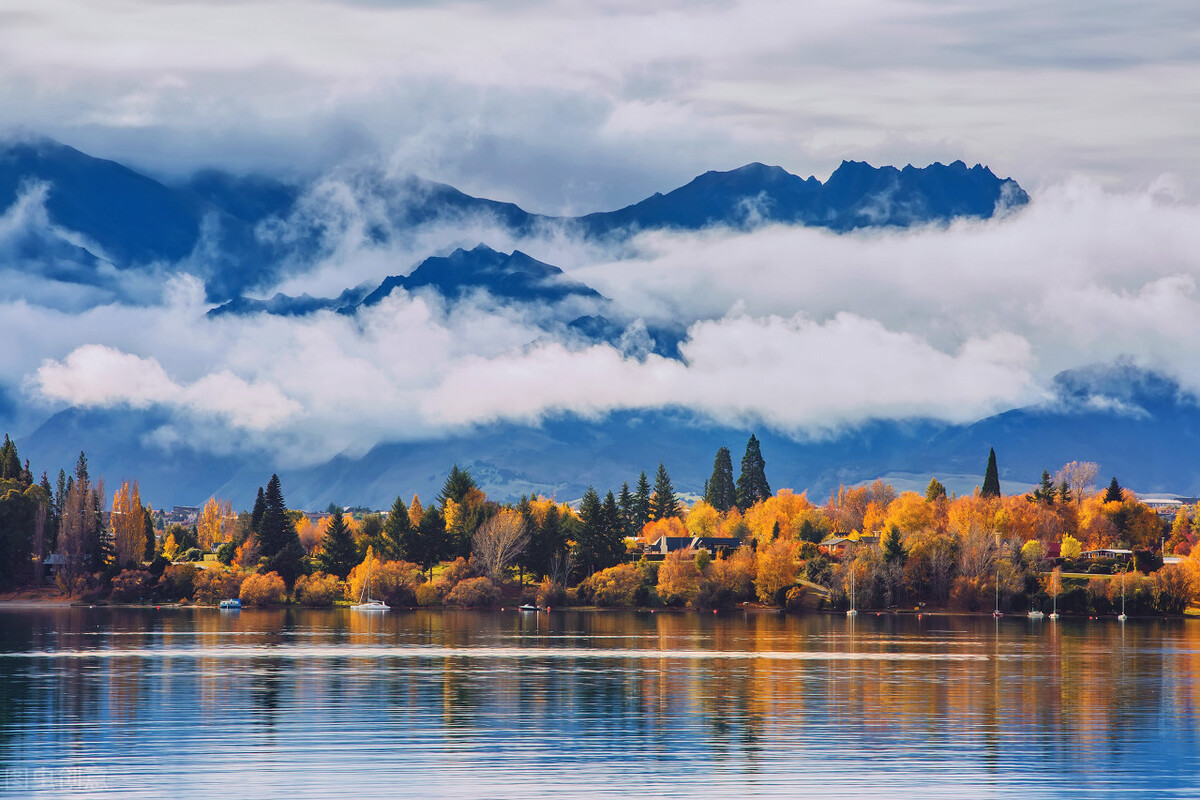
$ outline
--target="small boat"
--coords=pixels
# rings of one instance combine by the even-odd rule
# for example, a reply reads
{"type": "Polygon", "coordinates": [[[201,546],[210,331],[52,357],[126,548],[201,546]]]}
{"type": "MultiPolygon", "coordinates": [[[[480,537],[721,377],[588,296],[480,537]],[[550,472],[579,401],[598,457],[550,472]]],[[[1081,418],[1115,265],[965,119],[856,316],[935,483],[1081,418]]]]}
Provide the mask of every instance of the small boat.
{"type": "Polygon", "coordinates": [[[1118,621],[1124,622],[1127,620],[1127,616],[1125,612],[1125,575],[1128,570],[1127,566],[1122,572],[1121,578],[1122,600],[1122,613],[1117,617],[1118,621]]]}
{"type": "Polygon", "coordinates": [[[1036,609],[1032,609],[1028,614],[1028,618],[1032,620],[1039,620],[1043,619],[1046,615],[1041,611],[1036,609]]]}
{"type": "Polygon", "coordinates": [[[858,612],[855,608],[855,595],[854,580],[855,576],[853,568],[850,568],[850,575],[849,602],[850,607],[846,613],[848,617],[852,617],[857,616],[858,612]]]}
{"type": "Polygon", "coordinates": [[[353,611],[386,611],[391,608],[382,600],[372,599],[370,595],[370,569],[373,556],[369,550],[367,558],[367,571],[363,589],[360,595],[360,603],[350,606],[353,611]]]}
{"type": "Polygon", "coordinates": [[[524,612],[538,612],[544,610],[539,606],[535,605],[526,603],[518,607],[518,610],[524,612]]]}
{"type": "Polygon", "coordinates": [[[235,598],[231,599],[224,599],[219,601],[219,608],[226,610],[240,610],[242,606],[240,599],[235,598]]]}

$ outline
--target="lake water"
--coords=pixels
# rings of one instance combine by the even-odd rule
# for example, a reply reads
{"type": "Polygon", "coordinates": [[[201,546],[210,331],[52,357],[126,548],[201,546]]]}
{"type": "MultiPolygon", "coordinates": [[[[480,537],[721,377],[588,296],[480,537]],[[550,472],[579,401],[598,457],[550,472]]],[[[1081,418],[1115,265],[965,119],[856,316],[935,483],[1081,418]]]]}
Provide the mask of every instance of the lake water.
{"type": "Polygon", "coordinates": [[[773,797],[1200,797],[1200,621],[1040,621],[947,616],[786,616],[768,613],[498,612],[395,611],[375,616],[342,610],[77,609],[0,610],[0,797],[302,798],[773,797]]]}

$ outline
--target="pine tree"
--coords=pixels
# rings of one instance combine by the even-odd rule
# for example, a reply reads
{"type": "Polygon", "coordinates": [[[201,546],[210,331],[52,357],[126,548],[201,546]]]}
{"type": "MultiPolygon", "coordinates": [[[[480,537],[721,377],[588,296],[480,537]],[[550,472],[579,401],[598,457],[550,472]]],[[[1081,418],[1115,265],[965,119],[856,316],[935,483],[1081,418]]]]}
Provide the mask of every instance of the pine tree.
{"type": "Polygon", "coordinates": [[[983,485],[980,491],[980,496],[986,498],[998,498],[1001,494],[995,451],[991,447],[989,454],[983,485]]]}
{"type": "Polygon", "coordinates": [[[1061,504],[1066,505],[1072,502],[1073,496],[1069,485],[1067,481],[1063,480],[1060,484],[1058,489],[1059,501],[1061,504]]]}
{"type": "Polygon", "coordinates": [[[635,530],[635,503],[634,498],[627,481],[622,483],[622,488],[618,500],[618,505],[621,511],[622,519],[627,531],[627,535],[635,535],[640,532],[640,528],[635,530]]]}
{"type": "Polygon", "coordinates": [[[410,519],[409,510],[400,496],[397,496],[383,526],[381,551],[387,556],[397,559],[406,560],[419,563],[418,559],[412,557],[407,551],[413,544],[413,526],[410,519]]]}
{"type": "Polygon", "coordinates": [[[594,487],[589,487],[580,504],[579,514],[581,522],[576,541],[576,563],[586,575],[615,565],[623,560],[625,552],[623,532],[615,517],[617,507],[611,491],[602,503],[594,487]]]}
{"type": "Polygon", "coordinates": [[[266,558],[266,570],[278,572],[289,588],[301,573],[304,554],[295,526],[286,509],[278,476],[273,474],[264,493],[265,507],[259,533],[260,554],[266,558]]]}
{"type": "Polygon", "coordinates": [[[1105,493],[1104,500],[1105,503],[1116,502],[1122,502],[1124,498],[1122,489],[1119,484],[1115,475],[1111,481],[1109,486],[1105,493]]]}
{"type": "Polygon", "coordinates": [[[251,516],[251,530],[257,533],[261,532],[262,523],[266,508],[266,502],[263,487],[258,487],[256,499],[253,508],[251,516]]]}
{"type": "Polygon", "coordinates": [[[736,484],[737,500],[738,507],[744,511],[759,501],[764,501],[771,497],[771,490],[765,475],[765,462],[762,456],[759,442],[753,433],[747,443],[746,450],[741,463],[741,470],[736,484]]]}
{"type": "Polygon", "coordinates": [[[21,465],[15,444],[6,433],[4,442],[0,449],[0,480],[19,481],[22,474],[21,465]]]}
{"type": "Polygon", "coordinates": [[[704,498],[707,503],[722,512],[727,512],[737,504],[737,492],[734,480],[731,459],[731,453],[727,447],[721,447],[717,452],[714,463],[712,475],[706,484],[704,498]]]}
{"type": "Polygon", "coordinates": [[[478,488],[474,479],[467,470],[461,468],[455,463],[449,473],[444,484],[442,491],[437,498],[438,504],[444,508],[447,500],[452,500],[457,503],[462,503],[471,489],[478,488]]]}
{"type": "Polygon", "coordinates": [[[1029,499],[1033,501],[1049,505],[1053,504],[1057,492],[1050,478],[1048,471],[1044,469],[1039,485],[1033,490],[1029,499]]]}
{"type": "Polygon", "coordinates": [[[322,571],[336,576],[341,580],[345,580],[358,561],[354,539],[345,523],[342,509],[336,506],[321,543],[321,552],[318,558],[318,563],[322,571]]]}
{"type": "Polygon", "coordinates": [[[885,534],[882,544],[884,561],[889,564],[896,563],[902,566],[905,562],[907,557],[907,552],[903,546],[900,530],[896,525],[890,525],[885,534]]]}
{"type": "Polygon", "coordinates": [[[640,533],[644,527],[650,520],[650,503],[651,491],[645,471],[641,471],[633,496],[633,524],[636,532],[640,533]]]}
{"type": "Polygon", "coordinates": [[[938,498],[946,496],[946,490],[944,485],[934,477],[932,477],[927,489],[925,497],[927,502],[935,502],[938,498]]]}
{"type": "Polygon", "coordinates": [[[650,499],[649,517],[652,522],[672,517],[680,516],[679,506],[675,496],[674,489],[664,464],[660,462],[656,477],[654,492],[650,499]]]}
{"type": "Polygon", "coordinates": [[[436,505],[431,504],[423,512],[417,531],[416,541],[411,550],[414,557],[420,556],[416,561],[428,569],[440,561],[450,545],[448,544],[444,518],[436,505]]]}

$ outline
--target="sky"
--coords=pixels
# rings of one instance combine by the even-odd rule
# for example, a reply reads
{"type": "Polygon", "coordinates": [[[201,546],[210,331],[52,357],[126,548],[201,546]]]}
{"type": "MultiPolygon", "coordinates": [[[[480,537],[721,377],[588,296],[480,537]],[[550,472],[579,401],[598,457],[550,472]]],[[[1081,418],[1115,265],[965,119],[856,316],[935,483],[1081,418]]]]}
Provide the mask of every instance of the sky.
{"type": "MultiPolygon", "coordinates": [[[[649,355],[633,345],[577,347],[547,338],[538,314],[479,298],[451,307],[431,296],[398,293],[361,318],[211,318],[192,261],[121,274],[118,294],[89,290],[22,270],[15,257],[28,230],[57,232],[44,213],[45,187],[34,187],[0,218],[0,333],[25,345],[0,354],[0,403],[31,407],[28,424],[66,405],[173,409],[174,421],[146,434],[164,446],[185,439],[229,449],[229,436],[298,464],[366,450],[383,440],[437,435],[496,420],[534,422],[564,410],[592,416],[623,408],[687,406],[724,423],[767,426],[802,437],[825,436],[871,419],[927,417],[965,423],[1015,406],[1052,401],[1053,377],[1062,370],[1120,359],[1163,372],[1199,392],[1200,158],[1192,127],[1200,115],[1200,8],[1189,2],[833,2],[370,2],[164,2],[39,0],[0,9],[0,127],[21,136],[32,131],[171,180],[207,166],[316,181],[303,209],[329,223],[333,241],[320,263],[288,273],[262,292],[326,294],[407,270],[429,254],[482,241],[505,251],[518,247],[601,290],[629,319],[687,325],[682,362],[649,355]],[[615,208],[683,184],[699,173],[759,161],[825,179],[844,158],[899,165],[963,159],[1020,181],[1033,201],[1017,214],[935,228],[840,235],[802,228],[643,234],[620,252],[543,233],[521,240],[484,219],[379,245],[363,232],[390,222],[346,178],[360,169],[419,175],[543,213],[568,214],[615,208]]],[[[280,222],[302,231],[308,218],[280,222]]]]}

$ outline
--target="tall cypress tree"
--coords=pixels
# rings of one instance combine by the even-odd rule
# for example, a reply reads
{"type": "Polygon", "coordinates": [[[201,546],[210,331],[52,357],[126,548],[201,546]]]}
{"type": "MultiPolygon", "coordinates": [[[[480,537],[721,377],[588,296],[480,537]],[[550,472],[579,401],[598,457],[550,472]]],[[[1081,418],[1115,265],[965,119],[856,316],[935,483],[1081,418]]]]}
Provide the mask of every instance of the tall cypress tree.
{"type": "Polygon", "coordinates": [[[650,501],[651,493],[649,483],[644,469],[639,476],[633,496],[633,525],[638,534],[650,520],[650,501]]]}
{"type": "Polygon", "coordinates": [[[657,473],[653,495],[650,500],[649,515],[652,522],[672,517],[680,517],[680,512],[674,489],[664,464],[660,462],[657,473]]]}
{"type": "Polygon", "coordinates": [[[618,498],[618,505],[621,512],[622,520],[627,531],[627,535],[636,535],[641,529],[635,530],[634,522],[635,512],[633,495],[627,482],[623,482],[620,494],[618,498]]]}
{"type": "Polygon", "coordinates": [[[357,551],[353,537],[345,523],[342,508],[335,508],[330,523],[322,540],[321,551],[318,560],[321,570],[328,574],[335,575],[341,580],[345,580],[357,562],[357,551]]]}
{"type": "Polygon", "coordinates": [[[984,480],[980,493],[980,497],[991,498],[999,498],[1001,493],[995,451],[991,447],[989,454],[984,480]]]}
{"type": "Polygon", "coordinates": [[[726,512],[737,504],[737,496],[731,460],[731,453],[727,447],[721,447],[717,452],[714,462],[712,475],[707,483],[704,498],[707,503],[722,512],[726,512]]]}
{"type": "Polygon", "coordinates": [[[156,547],[156,535],[152,509],[148,506],[143,506],[143,522],[144,548],[143,557],[145,561],[150,561],[154,560],[156,547]]]}
{"type": "Polygon", "coordinates": [[[746,450],[741,463],[741,470],[736,483],[737,504],[740,509],[744,510],[749,508],[759,501],[764,501],[771,496],[771,490],[765,474],[765,462],[762,456],[759,442],[753,433],[746,444],[746,450]]]}

